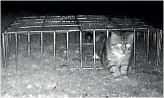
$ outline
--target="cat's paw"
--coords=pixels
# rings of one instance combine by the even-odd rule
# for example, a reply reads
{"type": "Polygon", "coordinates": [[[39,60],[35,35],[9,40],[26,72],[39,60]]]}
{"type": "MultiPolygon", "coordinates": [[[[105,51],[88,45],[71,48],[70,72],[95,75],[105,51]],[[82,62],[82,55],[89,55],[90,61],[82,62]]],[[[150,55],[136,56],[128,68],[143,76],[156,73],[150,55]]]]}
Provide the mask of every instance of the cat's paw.
{"type": "Polygon", "coordinates": [[[117,82],[115,81],[120,81],[128,79],[128,76],[124,76],[120,75],[116,77],[114,77],[114,81],[117,82]]]}
{"type": "Polygon", "coordinates": [[[115,79],[120,77],[121,75],[119,71],[119,69],[113,69],[115,70],[111,70],[111,72],[112,74],[115,79]]]}
{"type": "Polygon", "coordinates": [[[126,65],[122,66],[121,65],[120,71],[121,75],[126,75],[127,73],[128,66],[126,65]]]}

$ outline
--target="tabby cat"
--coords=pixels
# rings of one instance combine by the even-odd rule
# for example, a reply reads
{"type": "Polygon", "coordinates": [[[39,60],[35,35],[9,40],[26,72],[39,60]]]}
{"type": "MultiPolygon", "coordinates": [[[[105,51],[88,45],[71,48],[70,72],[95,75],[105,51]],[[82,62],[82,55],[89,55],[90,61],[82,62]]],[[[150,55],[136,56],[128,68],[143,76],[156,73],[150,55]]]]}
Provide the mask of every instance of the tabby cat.
{"type": "Polygon", "coordinates": [[[116,78],[122,76],[127,76],[127,74],[129,67],[131,59],[133,47],[133,32],[129,31],[113,31],[115,32],[111,32],[108,38],[107,38],[105,34],[101,35],[103,34],[99,35],[101,36],[99,40],[99,41],[96,42],[96,53],[100,58],[101,65],[106,69],[107,69],[113,74],[114,78],[116,78]]]}

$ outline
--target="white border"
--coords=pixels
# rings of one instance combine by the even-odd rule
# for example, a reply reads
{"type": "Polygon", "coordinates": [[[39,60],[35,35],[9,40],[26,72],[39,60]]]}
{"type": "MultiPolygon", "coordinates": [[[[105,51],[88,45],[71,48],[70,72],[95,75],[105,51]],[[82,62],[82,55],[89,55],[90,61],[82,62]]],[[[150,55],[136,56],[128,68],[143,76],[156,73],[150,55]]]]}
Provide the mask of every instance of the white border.
{"type": "MultiPolygon", "coordinates": [[[[37,1],[126,1],[124,0],[34,0],[37,1]]],[[[164,1],[162,0],[127,0],[130,1],[164,1]]],[[[1,41],[0,44],[0,66],[1,64],[1,60],[2,62],[1,55],[1,41]]],[[[0,0],[3,1],[16,1],[14,0],[0,0]]],[[[0,42],[1,40],[1,32],[2,34],[1,30],[0,31],[0,42]]],[[[95,98],[93,97],[84,97],[87,98],[95,98]]],[[[26,1],[24,0],[16,0],[19,1],[26,1]]],[[[1,20],[1,13],[0,15],[0,22],[1,20]]],[[[163,73],[164,71],[164,64],[163,66],[163,73]]],[[[34,1],[32,0],[25,0],[28,1],[34,1]]],[[[1,29],[1,22],[0,24],[0,29],[1,29]]],[[[12,97],[15,98],[20,98],[18,97],[12,97]]],[[[128,98],[126,97],[121,97],[122,98],[128,98]]],[[[163,19],[163,24],[164,22],[164,17],[163,19]]],[[[1,79],[1,74],[0,76],[0,81],[1,79]]],[[[161,97],[156,97],[158,98],[163,98],[161,97]]],[[[163,42],[164,42],[164,38],[163,37],[163,42]]],[[[163,25],[163,29],[164,31],[164,27],[163,25]]],[[[0,67],[0,71],[1,73],[1,69],[0,67]]],[[[163,78],[164,80],[164,76],[163,74],[163,78]]],[[[141,98],[145,98],[147,97],[143,97],[141,98]]],[[[163,48],[164,46],[164,45],[163,43],[163,48]]],[[[0,93],[1,91],[1,90],[0,88],[0,93]]],[[[119,97],[117,97],[117,98],[121,98],[119,97]]],[[[164,10],[164,5],[163,7],[164,10]]],[[[0,84],[0,86],[1,89],[1,86],[0,84]]],[[[164,84],[163,87],[164,89],[164,84]]],[[[164,98],[164,93],[163,96],[164,98]]],[[[154,98],[155,98],[155,97],[151,97],[154,98]]],[[[162,3],[164,4],[164,2],[162,3]]],[[[0,4],[1,6],[1,2],[0,4]]],[[[1,11],[1,7],[0,9],[1,11]]],[[[164,54],[164,50],[163,53],[164,54]]],[[[164,59],[164,55],[163,56],[164,59]]],[[[78,98],[77,96],[76,98],[78,98]]],[[[1,80],[0,82],[1,83],[1,80]]]]}

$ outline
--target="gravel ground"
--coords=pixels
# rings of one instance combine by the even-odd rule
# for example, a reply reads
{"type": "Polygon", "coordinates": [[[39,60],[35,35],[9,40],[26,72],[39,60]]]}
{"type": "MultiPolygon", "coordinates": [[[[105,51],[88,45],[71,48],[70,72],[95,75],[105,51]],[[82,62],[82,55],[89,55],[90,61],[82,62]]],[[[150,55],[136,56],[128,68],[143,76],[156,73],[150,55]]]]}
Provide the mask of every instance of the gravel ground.
{"type": "MultiPolygon", "coordinates": [[[[79,50],[78,45],[74,44],[70,44],[69,51],[68,50],[69,56],[69,61],[65,59],[66,53],[64,45],[65,41],[63,40],[64,36],[61,35],[57,40],[58,40],[56,52],[56,59],[54,64],[53,57],[53,50],[52,37],[54,36],[49,35],[48,38],[44,36],[45,40],[44,41],[44,51],[43,56],[40,60],[41,55],[40,54],[40,45],[39,41],[40,36],[34,36],[30,39],[32,40],[31,45],[31,57],[28,57],[27,52],[27,36],[21,36],[21,39],[19,40],[18,59],[18,63],[16,71],[15,58],[15,52],[14,43],[13,43],[10,55],[8,68],[1,68],[1,94],[3,98],[12,97],[55,97],[59,98],[80,97],[136,97],[163,97],[163,75],[162,62],[159,68],[155,68],[155,61],[150,58],[150,62],[146,62],[145,51],[141,49],[136,48],[136,57],[135,70],[133,69],[130,73],[130,77],[119,81],[115,81],[112,75],[105,70],[75,70],[74,68],[80,68],[79,55],[79,50]],[[55,70],[55,68],[59,69],[61,70],[55,70]]],[[[91,60],[92,54],[92,46],[83,46],[83,60],[84,66],[93,66],[93,60],[91,60]]],[[[97,66],[101,67],[97,59],[97,66]]]]}

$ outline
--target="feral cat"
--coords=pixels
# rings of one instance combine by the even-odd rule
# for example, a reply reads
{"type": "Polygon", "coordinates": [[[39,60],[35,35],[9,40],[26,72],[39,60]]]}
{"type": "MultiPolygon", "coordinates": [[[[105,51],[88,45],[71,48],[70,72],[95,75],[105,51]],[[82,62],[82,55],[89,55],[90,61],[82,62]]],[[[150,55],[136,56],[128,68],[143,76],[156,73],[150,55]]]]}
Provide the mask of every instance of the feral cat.
{"type": "Polygon", "coordinates": [[[113,75],[115,78],[119,77],[123,75],[127,75],[127,74],[129,67],[129,63],[131,59],[133,47],[133,32],[127,31],[113,31],[115,32],[111,32],[109,37],[107,38],[105,34],[101,35],[100,39],[96,43],[96,52],[97,54],[100,58],[101,65],[106,69],[110,71],[113,75]]]}

